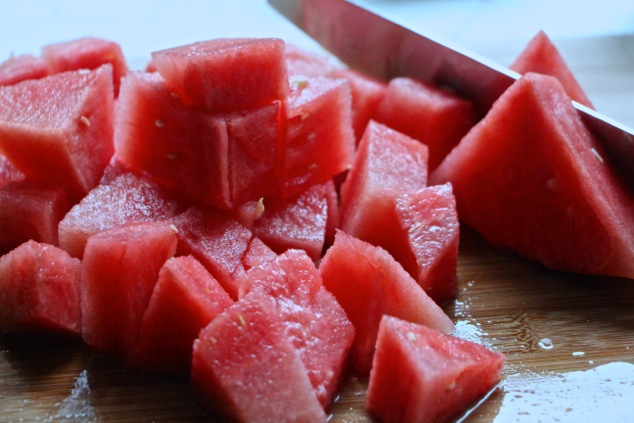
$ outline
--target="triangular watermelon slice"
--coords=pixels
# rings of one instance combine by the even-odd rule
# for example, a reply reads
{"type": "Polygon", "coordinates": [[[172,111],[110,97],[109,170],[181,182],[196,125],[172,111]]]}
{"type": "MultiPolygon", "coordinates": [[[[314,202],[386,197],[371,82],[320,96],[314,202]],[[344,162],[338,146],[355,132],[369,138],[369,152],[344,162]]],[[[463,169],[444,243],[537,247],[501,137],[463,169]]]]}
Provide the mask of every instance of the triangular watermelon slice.
{"type": "Polygon", "coordinates": [[[608,159],[582,122],[562,86],[554,77],[529,73],[518,80],[502,95],[482,121],[475,126],[432,175],[432,181],[436,183],[450,181],[454,189],[460,218],[481,233],[486,239],[553,268],[577,272],[634,278],[634,200],[616,174],[608,159]]]}
{"type": "Polygon", "coordinates": [[[380,325],[372,371],[368,388],[367,407],[370,413],[386,422],[445,422],[456,418],[470,405],[489,391],[499,382],[505,361],[505,355],[490,350],[480,345],[444,334],[431,328],[389,316],[384,316],[380,325]]]}

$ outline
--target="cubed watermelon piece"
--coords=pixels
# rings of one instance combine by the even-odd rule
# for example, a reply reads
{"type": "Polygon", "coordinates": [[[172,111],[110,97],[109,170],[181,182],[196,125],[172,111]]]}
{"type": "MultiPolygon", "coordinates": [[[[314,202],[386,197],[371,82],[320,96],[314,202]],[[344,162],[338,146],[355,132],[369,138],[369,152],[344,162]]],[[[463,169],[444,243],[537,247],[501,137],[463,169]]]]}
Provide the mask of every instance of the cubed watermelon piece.
{"type": "Polygon", "coordinates": [[[82,311],[82,339],[90,346],[118,356],[123,356],[137,339],[143,316],[148,305],[161,268],[164,264],[176,251],[177,240],[174,225],[164,221],[132,224],[98,233],[88,238],[82,263],[81,307],[82,311]]]}
{"type": "Polygon", "coordinates": [[[379,326],[382,316],[386,314],[429,326],[446,333],[451,333],[454,328],[452,321],[390,254],[385,250],[338,231],[333,245],[327,251],[319,266],[324,285],[337,299],[346,312],[355,329],[355,337],[350,356],[353,371],[358,375],[365,376],[370,373],[379,326]]]}
{"type": "Polygon", "coordinates": [[[238,270],[242,265],[241,261],[253,236],[252,232],[228,214],[214,209],[204,209],[194,206],[173,218],[173,222],[178,231],[178,255],[192,255],[197,258],[218,281],[233,299],[238,299],[239,279],[235,277],[238,270]]]}
{"type": "Polygon", "coordinates": [[[214,112],[225,112],[256,108],[286,97],[289,89],[285,61],[285,45],[283,40],[275,38],[223,38],[185,45],[152,53],[152,60],[157,70],[166,80],[171,88],[187,102],[214,112]]]}
{"type": "Polygon", "coordinates": [[[234,302],[200,262],[191,256],[169,258],[161,269],[147,309],[144,314],[137,341],[133,344],[126,357],[126,365],[131,368],[143,370],[153,373],[188,379],[190,375],[193,343],[201,330],[218,315],[234,302]]]}
{"type": "Polygon", "coordinates": [[[113,153],[113,111],[112,70],[108,64],[94,71],[80,71],[60,73],[36,80],[29,80],[13,85],[0,87],[0,148],[10,161],[33,182],[62,184],[75,198],[80,198],[97,184],[113,153]]]}
{"type": "Polygon", "coordinates": [[[340,64],[334,62],[333,57],[318,51],[311,51],[287,42],[285,46],[285,57],[288,75],[292,81],[296,76],[303,77],[327,76],[329,72],[342,68],[340,64]]]}
{"type": "Polygon", "coordinates": [[[454,298],[457,291],[457,262],[459,243],[459,222],[456,207],[456,203],[450,182],[442,185],[431,186],[410,194],[405,194],[399,197],[396,203],[396,209],[397,219],[399,223],[402,243],[394,252],[394,256],[410,274],[425,290],[430,297],[439,304],[443,303],[454,298]]]}
{"type": "Polygon", "coordinates": [[[384,316],[380,325],[375,356],[368,389],[367,404],[368,411],[383,422],[389,423],[408,422],[449,422],[457,418],[473,403],[495,387],[500,380],[505,360],[504,354],[489,350],[481,345],[448,335],[425,326],[409,322],[390,316],[384,316]]]}
{"type": "Polygon", "coordinates": [[[606,155],[584,125],[561,85],[554,77],[529,73],[520,78],[499,99],[484,119],[464,138],[432,176],[435,183],[450,181],[453,186],[460,219],[474,228],[492,243],[506,247],[530,259],[538,261],[549,267],[569,271],[634,278],[634,199],[617,176],[606,155]]]}
{"type": "Polygon", "coordinates": [[[289,250],[276,258],[250,270],[242,280],[239,296],[243,297],[256,290],[267,293],[276,299],[278,309],[284,323],[286,332],[292,341],[307,372],[318,399],[326,409],[339,384],[354,335],[354,329],[346,314],[333,295],[324,288],[321,276],[311,258],[303,250],[289,250]]]}
{"type": "Polygon", "coordinates": [[[355,143],[352,121],[351,96],[349,84],[345,80],[322,77],[296,79],[292,85],[292,89],[287,101],[286,138],[283,148],[283,166],[281,175],[284,196],[295,196],[313,185],[329,181],[336,175],[348,169],[352,161],[355,143]]]}
{"type": "Polygon", "coordinates": [[[521,74],[529,72],[539,73],[554,76],[561,82],[570,98],[588,107],[593,108],[592,104],[559,51],[548,36],[544,31],[539,31],[530,41],[509,68],[521,74]]]}
{"type": "Polygon", "coordinates": [[[222,421],[243,422],[326,422],[327,418],[315,394],[305,369],[286,331],[273,298],[257,291],[238,301],[218,316],[202,331],[194,344],[192,364],[192,389],[207,410],[222,421]]]}
{"type": "Polygon", "coordinates": [[[118,101],[115,140],[116,158],[138,171],[146,172],[166,187],[208,204],[226,209],[231,207],[229,186],[228,139],[225,119],[219,115],[214,115],[185,106],[178,96],[173,94],[159,74],[141,73],[131,73],[123,80],[118,101]]]}
{"type": "Polygon", "coordinates": [[[65,252],[57,247],[33,241],[28,241],[0,258],[0,330],[5,333],[28,332],[58,333],[75,335],[79,333],[81,320],[80,299],[80,261],[71,257],[65,252]]]}
{"type": "Polygon", "coordinates": [[[56,73],[84,69],[94,70],[105,64],[110,64],[112,67],[112,74],[114,91],[115,95],[119,92],[120,81],[123,76],[125,76],[128,70],[125,58],[120,45],[113,41],[92,37],[81,38],[48,45],[42,48],[41,54],[43,59],[48,63],[52,73],[56,73]]]}
{"type": "Polygon", "coordinates": [[[0,153],[0,190],[5,186],[11,182],[17,182],[25,180],[25,175],[17,169],[13,165],[4,155],[0,153]]]}
{"type": "Polygon", "coordinates": [[[384,97],[375,112],[374,119],[425,144],[429,149],[429,170],[435,169],[449,152],[454,147],[476,122],[476,113],[474,103],[460,97],[454,93],[425,81],[404,77],[398,77],[389,81],[384,97]]]}
{"type": "Polygon", "coordinates": [[[396,200],[401,195],[417,191],[426,186],[428,173],[427,163],[429,151],[425,145],[403,134],[377,122],[370,121],[359,144],[352,167],[341,187],[341,229],[348,234],[377,246],[381,246],[392,253],[402,244],[397,235],[400,229],[395,210],[396,200]]]}
{"type": "Polygon", "coordinates": [[[297,196],[289,198],[265,199],[263,204],[264,210],[260,217],[254,221],[254,234],[277,253],[280,254],[291,248],[305,250],[311,258],[316,261],[321,255],[325,242],[329,214],[328,208],[330,192],[334,190],[333,181],[312,186],[297,196]]]}
{"type": "Polygon", "coordinates": [[[48,64],[43,58],[27,54],[16,56],[12,56],[0,64],[0,86],[5,85],[12,85],[25,80],[34,79],[38,79],[50,75],[50,70],[48,64]]]}
{"type": "Polygon", "coordinates": [[[58,246],[58,225],[70,208],[72,204],[63,188],[59,186],[41,186],[24,181],[10,183],[0,190],[0,255],[4,254],[25,242],[31,240],[51,245],[58,246]]]}
{"type": "Polygon", "coordinates": [[[179,210],[178,202],[157,184],[150,180],[130,173],[125,173],[115,178],[112,182],[98,186],[68,212],[59,224],[59,246],[69,252],[72,256],[81,258],[87,240],[91,235],[131,223],[158,221],[170,218],[176,215],[179,210]]]}

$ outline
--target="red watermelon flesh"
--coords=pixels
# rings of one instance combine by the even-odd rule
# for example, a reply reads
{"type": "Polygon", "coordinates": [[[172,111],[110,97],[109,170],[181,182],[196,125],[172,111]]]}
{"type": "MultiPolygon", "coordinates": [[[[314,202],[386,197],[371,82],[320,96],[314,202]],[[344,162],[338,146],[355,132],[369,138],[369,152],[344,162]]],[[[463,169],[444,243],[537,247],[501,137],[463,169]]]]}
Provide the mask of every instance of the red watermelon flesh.
{"type": "Polygon", "coordinates": [[[508,248],[552,268],[577,272],[634,278],[634,200],[616,175],[604,153],[583,124],[560,83],[553,77],[529,73],[522,77],[500,97],[486,117],[464,139],[432,176],[435,182],[451,181],[456,198],[460,219],[474,228],[491,242],[508,248]]]}
{"type": "Polygon", "coordinates": [[[273,260],[277,257],[277,254],[261,240],[257,237],[254,236],[249,243],[249,245],[242,259],[242,269],[246,271],[250,270],[252,268],[273,260]]]}
{"type": "Polygon", "coordinates": [[[121,47],[113,41],[92,37],[86,37],[49,45],[42,48],[41,54],[43,58],[48,64],[52,73],[56,73],[84,69],[94,70],[105,64],[110,64],[112,67],[112,74],[114,91],[115,95],[119,92],[120,79],[127,74],[128,68],[121,47]]]}
{"type": "Polygon", "coordinates": [[[425,290],[430,297],[439,304],[454,298],[456,294],[456,276],[459,241],[459,224],[455,200],[450,183],[441,185],[431,186],[414,193],[401,195],[396,202],[396,214],[401,227],[402,240],[401,249],[394,250],[394,256],[412,276],[425,290]]]}
{"type": "Polygon", "coordinates": [[[167,219],[176,215],[179,209],[178,203],[158,185],[150,180],[130,173],[124,173],[108,184],[99,185],[69,211],[59,224],[59,246],[75,257],[82,257],[86,241],[91,235],[131,223],[155,221],[167,219]]]}
{"type": "Polygon", "coordinates": [[[470,101],[459,97],[453,93],[438,87],[428,82],[405,77],[393,78],[388,84],[385,94],[374,115],[374,119],[427,145],[429,149],[429,170],[435,169],[443,159],[476,122],[476,114],[474,104],[470,101]]]}
{"type": "Polygon", "coordinates": [[[313,185],[329,181],[337,174],[348,169],[353,157],[355,142],[352,124],[351,96],[349,85],[345,80],[322,77],[302,78],[293,81],[292,89],[287,101],[286,138],[283,148],[283,165],[282,172],[283,196],[295,196],[313,185]]]}
{"type": "Polygon", "coordinates": [[[428,150],[426,146],[407,136],[384,125],[371,121],[368,125],[361,140],[351,169],[341,189],[341,227],[344,232],[355,237],[393,252],[399,245],[397,234],[401,231],[395,212],[396,199],[403,194],[413,192],[425,187],[427,182],[427,170],[428,150]]]}
{"type": "Polygon", "coordinates": [[[0,64],[0,86],[5,85],[12,85],[25,80],[42,78],[50,74],[50,70],[48,64],[44,59],[28,54],[25,54],[17,56],[13,56],[1,63],[0,64]]]}
{"type": "Polygon", "coordinates": [[[194,344],[192,364],[192,389],[204,406],[222,421],[243,422],[278,422],[285,421],[308,422],[326,422],[327,418],[315,394],[305,369],[286,331],[273,298],[255,291],[227,309],[202,330],[194,344]]]}
{"type": "Polygon", "coordinates": [[[204,209],[197,207],[192,207],[186,211],[176,216],[173,220],[174,224],[178,230],[178,255],[192,255],[197,258],[218,281],[234,300],[238,298],[239,280],[235,276],[242,265],[241,261],[253,236],[252,232],[226,213],[213,209],[204,209]]]}
{"type": "Polygon", "coordinates": [[[285,57],[288,75],[292,81],[296,76],[303,77],[308,77],[327,76],[329,72],[341,68],[341,66],[333,62],[330,56],[314,51],[310,51],[292,44],[285,43],[285,57]]]}
{"type": "Polygon", "coordinates": [[[494,388],[501,378],[501,374],[505,361],[505,356],[474,343],[450,336],[419,324],[412,323],[390,316],[384,316],[381,322],[374,361],[368,389],[367,406],[368,411],[377,418],[386,423],[409,422],[449,422],[460,416],[468,406],[494,388]]]}
{"type": "Polygon", "coordinates": [[[531,40],[509,68],[521,74],[529,72],[539,73],[554,76],[561,82],[565,90],[571,99],[589,107],[594,108],[586,94],[568,66],[558,50],[544,31],[539,31],[531,40]]]}
{"type": "Polygon", "coordinates": [[[11,182],[18,182],[23,181],[25,177],[23,173],[16,169],[7,158],[0,153],[0,190],[6,185],[11,182]]]}
{"type": "Polygon", "coordinates": [[[62,187],[58,186],[42,186],[26,182],[13,182],[0,189],[0,256],[17,247],[24,242],[31,240],[56,246],[58,245],[58,224],[71,207],[71,203],[62,187]]]}
{"type": "Polygon", "coordinates": [[[164,221],[132,224],[113,229],[93,235],[87,240],[82,266],[81,306],[82,310],[82,335],[84,342],[90,346],[118,356],[124,356],[137,338],[144,313],[147,308],[161,268],[167,259],[175,254],[177,241],[173,224],[164,221]]]}
{"type": "Polygon", "coordinates": [[[265,199],[263,213],[254,223],[253,233],[278,254],[282,253],[291,248],[304,250],[315,261],[320,257],[324,246],[329,215],[328,210],[328,196],[333,187],[331,181],[324,184],[314,185],[296,197],[283,199],[265,199]]]}
{"type": "Polygon", "coordinates": [[[107,65],[94,71],[80,71],[60,73],[36,80],[28,80],[14,85],[0,87],[0,148],[10,161],[33,182],[54,183],[64,185],[75,197],[80,198],[97,184],[113,153],[113,112],[112,69],[107,65]]]}
{"type": "Polygon", "coordinates": [[[188,107],[170,90],[161,76],[155,73],[131,73],[123,80],[118,102],[115,137],[116,158],[140,172],[146,172],[166,187],[208,204],[225,209],[230,208],[229,174],[227,129],[225,119],[219,115],[214,115],[188,107]]]}
{"type": "Polygon", "coordinates": [[[133,344],[126,357],[126,364],[129,368],[144,370],[153,373],[188,379],[190,375],[193,343],[201,330],[219,314],[234,302],[200,262],[191,256],[169,258],[161,269],[147,309],[144,314],[137,341],[133,344]]]}
{"type": "Polygon", "coordinates": [[[337,388],[354,335],[354,328],[334,296],[324,288],[321,276],[310,257],[302,250],[289,250],[276,258],[248,271],[242,281],[240,288],[240,298],[256,290],[267,293],[276,299],[278,309],[284,323],[286,332],[293,343],[306,370],[320,402],[326,408],[337,388]]]}
{"type": "Polygon", "coordinates": [[[454,328],[452,321],[390,254],[385,250],[338,231],[333,246],[328,249],[319,266],[324,285],[336,298],[346,312],[355,329],[355,336],[350,358],[353,371],[360,376],[367,376],[370,372],[379,325],[383,315],[387,314],[404,319],[426,325],[446,333],[451,333],[454,328]]]}
{"type": "Polygon", "coordinates": [[[81,317],[80,310],[80,261],[71,257],[65,252],[57,247],[33,241],[28,241],[0,258],[0,330],[5,333],[22,332],[53,332],[75,335],[79,333],[81,317]]]}
{"type": "Polygon", "coordinates": [[[170,87],[182,97],[186,102],[213,112],[228,112],[256,108],[286,97],[289,89],[284,56],[285,44],[281,39],[271,38],[235,38],[204,41],[151,53],[153,62],[157,70],[165,79],[170,87]]]}

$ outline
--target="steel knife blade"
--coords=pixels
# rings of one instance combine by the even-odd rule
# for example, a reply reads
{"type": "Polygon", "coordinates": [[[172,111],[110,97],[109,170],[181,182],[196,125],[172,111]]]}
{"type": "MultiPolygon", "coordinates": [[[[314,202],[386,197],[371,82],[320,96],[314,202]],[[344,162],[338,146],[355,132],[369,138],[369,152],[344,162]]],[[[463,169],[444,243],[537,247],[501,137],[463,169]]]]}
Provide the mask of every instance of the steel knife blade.
{"type": "MultiPolygon", "coordinates": [[[[422,34],[383,16],[367,6],[344,0],[268,0],[269,4],[312,38],[350,67],[387,81],[395,76],[407,76],[426,80],[436,84],[449,87],[460,95],[473,100],[481,113],[485,113],[493,103],[520,75],[506,68],[455,45],[422,34]]],[[[578,103],[573,101],[574,106],[624,178],[630,189],[634,192],[634,130],[578,103]]]]}

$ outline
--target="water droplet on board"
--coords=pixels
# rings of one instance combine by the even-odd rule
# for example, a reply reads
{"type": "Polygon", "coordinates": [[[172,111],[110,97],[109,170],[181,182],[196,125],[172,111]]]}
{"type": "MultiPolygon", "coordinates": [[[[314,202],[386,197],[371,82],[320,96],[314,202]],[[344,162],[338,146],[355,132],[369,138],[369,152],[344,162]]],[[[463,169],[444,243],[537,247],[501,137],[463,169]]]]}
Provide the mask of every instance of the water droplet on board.
{"type": "Polygon", "coordinates": [[[545,350],[549,350],[553,348],[554,346],[552,340],[549,338],[542,338],[538,343],[539,347],[545,350]]]}

